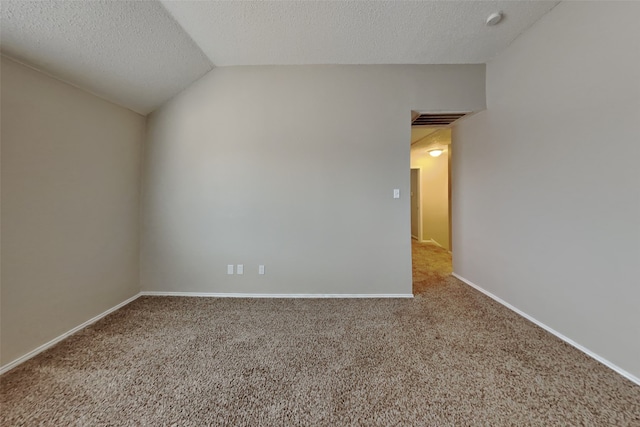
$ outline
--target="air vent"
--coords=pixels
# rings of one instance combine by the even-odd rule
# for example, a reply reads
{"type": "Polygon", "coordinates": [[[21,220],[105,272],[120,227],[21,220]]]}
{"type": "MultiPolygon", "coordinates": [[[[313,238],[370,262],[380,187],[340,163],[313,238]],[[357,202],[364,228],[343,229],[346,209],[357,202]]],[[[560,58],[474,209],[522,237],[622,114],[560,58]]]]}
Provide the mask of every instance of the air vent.
{"type": "Polygon", "coordinates": [[[462,117],[468,113],[424,113],[426,114],[421,114],[412,122],[412,126],[446,126],[450,125],[457,120],[462,117]]]}

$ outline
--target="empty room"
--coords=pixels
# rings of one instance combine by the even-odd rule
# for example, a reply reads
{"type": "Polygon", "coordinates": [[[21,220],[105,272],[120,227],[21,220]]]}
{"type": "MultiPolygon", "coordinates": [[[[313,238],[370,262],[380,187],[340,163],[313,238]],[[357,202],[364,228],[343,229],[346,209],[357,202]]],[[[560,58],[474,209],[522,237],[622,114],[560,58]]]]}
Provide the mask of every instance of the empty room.
{"type": "Polygon", "coordinates": [[[596,1],[9,1],[1,0],[0,129],[0,426],[206,426],[394,426],[521,425],[640,426],[640,25],[640,2],[596,1]]]}

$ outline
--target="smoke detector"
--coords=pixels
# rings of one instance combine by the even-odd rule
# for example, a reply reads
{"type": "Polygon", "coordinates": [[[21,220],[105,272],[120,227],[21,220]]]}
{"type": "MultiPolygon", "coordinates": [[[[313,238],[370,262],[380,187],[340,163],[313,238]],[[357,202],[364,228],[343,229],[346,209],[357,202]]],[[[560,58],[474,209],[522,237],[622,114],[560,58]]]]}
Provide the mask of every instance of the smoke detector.
{"type": "Polygon", "coordinates": [[[503,17],[503,13],[501,12],[496,12],[489,15],[489,16],[486,21],[486,25],[489,26],[493,26],[497,25],[501,21],[503,17]]]}

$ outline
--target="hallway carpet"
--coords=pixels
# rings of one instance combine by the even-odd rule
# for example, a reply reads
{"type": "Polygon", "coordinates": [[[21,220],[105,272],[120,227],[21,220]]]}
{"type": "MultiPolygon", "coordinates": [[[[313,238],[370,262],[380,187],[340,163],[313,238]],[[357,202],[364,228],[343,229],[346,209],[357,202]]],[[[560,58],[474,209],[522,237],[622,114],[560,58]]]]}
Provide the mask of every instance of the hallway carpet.
{"type": "Polygon", "coordinates": [[[597,362],[453,278],[446,278],[413,299],[238,299],[167,297],[142,297],[31,360],[0,377],[0,424],[4,426],[194,426],[217,425],[242,426],[455,426],[470,425],[509,426],[539,425],[640,426],[640,388],[597,362]]]}
{"type": "Polygon", "coordinates": [[[414,295],[424,293],[429,287],[441,285],[446,277],[450,276],[452,272],[452,256],[447,250],[433,243],[424,243],[411,239],[412,245],[413,288],[414,295]]]}

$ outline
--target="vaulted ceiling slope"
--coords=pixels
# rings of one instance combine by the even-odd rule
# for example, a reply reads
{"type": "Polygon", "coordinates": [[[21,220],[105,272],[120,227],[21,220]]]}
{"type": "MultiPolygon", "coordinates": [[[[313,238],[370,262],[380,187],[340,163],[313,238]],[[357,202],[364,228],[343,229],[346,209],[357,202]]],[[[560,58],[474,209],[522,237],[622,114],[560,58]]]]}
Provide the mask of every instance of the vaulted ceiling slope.
{"type": "Polygon", "coordinates": [[[435,64],[484,63],[494,56],[527,28],[559,2],[555,1],[176,1],[99,0],[95,1],[72,1],[68,0],[28,1],[2,0],[0,4],[2,52],[7,55],[113,102],[144,114],[152,111],[216,66],[243,65],[334,64],[435,64]],[[501,10],[506,18],[496,27],[487,27],[484,22],[489,14],[501,10]]]}
{"type": "Polygon", "coordinates": [[[213,68],[212,64],[199,48],[169,14],[159,2],[139,1],[48,1],[40,2],[3,0],[0,5],[2,53],[106,99],[142,114],[149,113],[213,68]]]}
{"type": "Polygon", "coordinates": [[[162,0],[165,6],[216,66],[239,65],[324,64],[448,64],[485,63],[559,2],[555,1],[279,1],[180,1],[162,0]],[[488,15],[501,10],[505,17],[502,23],[494,27],[485,26],[488,15]]]}

